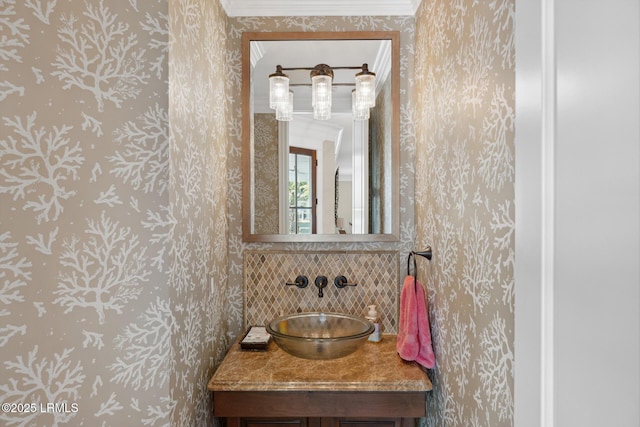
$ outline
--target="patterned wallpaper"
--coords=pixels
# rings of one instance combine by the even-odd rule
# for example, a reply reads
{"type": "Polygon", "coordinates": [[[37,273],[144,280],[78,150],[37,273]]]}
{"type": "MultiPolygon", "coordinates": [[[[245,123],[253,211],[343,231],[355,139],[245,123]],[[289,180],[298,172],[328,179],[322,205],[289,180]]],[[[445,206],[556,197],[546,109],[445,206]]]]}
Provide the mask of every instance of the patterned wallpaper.
{"type": "Polygon", "coordinates": [[[0,121],[0,317],[0,395],[2,402],[38,404],[38,411],[22,414],[0,411],[0,424],[8,426],[105,425],[132,422],[141,425],[166,425],[174,402],[170,394],[172,316],[167,283],[170,272],[168,235],[172,222],[169,210],[169,168],[167,70],[167,2],[137,2],[4,0],[0,2],[0,121]],[[69,411],[41,412],[39,404],[69,404],[69,411]]]}
{"type": "MultiPolygon", "coordinates": [[[[205,384],[233,338],[243,330],[243,258],[246,251],[393,251],[403,267],[407,251],[432,244],[435,255],[432,266],[421,261],[420,272],[429,286],[434,340],[438,363],[432,374],[434,387],[427,425],[511,425],[513,414],[513,0],[478,2],[425,0],[415,17],[363,17],[227,18],[217,2],[202,0],[120,0],[114,1],[0,0],[0,122],[0,352],[0,395],[4,402],[77,403],[77,410],[0,415],[3,425],[211,425],[211,399],[205,384]],[[247,244],[241,239],[240,37],[242,31],[289,31],[401,30],[401,240],[397,243],[339,244],[247,244]],[[416,181],[414,226],[414,173],[416,181]]],[[[398,283],[389,285],[388,292],[397,292],[398,283]]]]}
{"type": "Polygon", "coordinates": [[[0,399],[4,403],[36,404],[36,412],[22,413],[0,412],[1,426],[114,425],[158,426],[211,424],[211,401],[205,386],[213,367],[228,347],[227,318],[241,319],[241,297],[227,297],[226,154],[227,148],[226,105],[211,101],[230,98],[227,86],[212,76],[223,75],[226,60],[226,16],[216,2],[172,0],[120,1],[0,0],[0,270],[0,399]],[[41,404],[67,405],[43,412],[41,404]]]}
{"type": "Polygon", "coordinates": [[[169,104],[171,140],[171,210],[175,223],[172,238],[171,266],[169,289],[173,319],[171,341],[175,369],[172,373],[171,394],[176,406],[171,419],[171,426],[200,426],[212,424],[212,395],[206,388],[215,366],[222,360],[230,342],[227,319],[238,322],[242,315],[242,299],[228,295],[227,218],[226,206],[227,192],[227,155],[229,111],[226,100],[233,96],[231,81],[219,78],[228,72],[226,40],[228,36],[226,14],[218,2],[203,0],[169,0],[170,27],[169,60],[169,104]]]}
{"type": "Polygon", "coordinates": [[[392,186],[391,177],[385,175],[385,171],[392,170],[392,164],[390,148],[383,142],[390,139],[392,130],[389,122],[384,120],[384,114],[392,108],[391,95],[391,79],[387,78],[376,99],[376,108],[372,109],[369,124],[370,146],[369,165],[381,173],[369,176],[369,187],[371,192],[369,198],[370,207],[369,228],[375,233],[391,233],[389,221],[385,221],[386,211],[390,208],[392,186]],[[377,215],[370,214],[378,211],[377,215]]]}
{"type": "Polygon", "coordinates": [[[255,113],[254,118],[254,157],[255,178],[254,207],[255,211],[254,220],[254,233],[259,234],[279,234],[279,195],[278,188],[279,170],[278,145],[278,123],[274,114],[255,113]]]}
{"type": "Polygon", "coordinates": [[[415,63],[416,67],[416,223],[418,244],[433,244],[434,256],[431,266],[422,263],[423,279],[429,287],[432,331],[437,363],[432,375],[434,389],[429,402],[427,425],[444,426],[513,426],[514,311],[514,118],[515,87],[513,27],[515,0],[469,1],[424,0],[416,15],[415,63]]]}

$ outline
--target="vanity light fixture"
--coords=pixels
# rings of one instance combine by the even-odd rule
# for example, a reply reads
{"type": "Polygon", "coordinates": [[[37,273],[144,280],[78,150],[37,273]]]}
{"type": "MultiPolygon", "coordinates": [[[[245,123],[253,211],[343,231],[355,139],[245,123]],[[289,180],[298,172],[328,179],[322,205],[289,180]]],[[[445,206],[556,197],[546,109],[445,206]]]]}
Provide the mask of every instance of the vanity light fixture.
{"type": "MultiPolygon", "coordinates": [[[[270,85],[270,108],[276,109],[276,119],[280,121],[292,121],[293,105],[293,97],[289,89],[290,82],[288,76],[282,71],[295,70],[309,70],[311,79],[313,118],[319,120],[329,120],[331,116],[332,96],[332,86],[356,86],[352,94],[352,109],[354,120],[365,120],[369,118],[369,109],[375,106],[375,73],[368,70],[367,63],[357,66],[333,67],[326,64],[319,64],[312,68],[308,67],[285,68],[280,65],[276,65],[276,72],[269,75],[270,85]],[[355,83],[333,83],[334,71],[338,69],[344,69],[361,70],[355,76],[355,83]]],[[[309,84],[302,83],[295,86],[309,86],[309,84]]]]}

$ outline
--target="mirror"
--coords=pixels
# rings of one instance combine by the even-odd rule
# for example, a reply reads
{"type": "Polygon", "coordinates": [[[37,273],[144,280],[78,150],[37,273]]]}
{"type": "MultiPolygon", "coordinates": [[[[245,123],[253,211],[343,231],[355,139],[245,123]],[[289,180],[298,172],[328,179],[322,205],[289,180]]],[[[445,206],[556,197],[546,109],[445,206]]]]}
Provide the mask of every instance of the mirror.
{"type": "Polygon", "coordinates": [[[399,240],[399,155],[400,107],[399,84],[399,32],[276,32],[272,33],[248,32],[242,36],[243,240],[256,242],[363,242],[399,240]],[[317,72],[319,64],[326,64],[332,74],[330,118],[319,120],[314,112],[310,74],[317,72]],[[354,118],[352,103],[356,75],[367,68],[375,75],[375,106],[368,109],[369,119],[354,118]],[[269,75],[276,73],[278,64],[288,77],[293,107],[289,121],[283,109],[270,109],[269,75]]]}

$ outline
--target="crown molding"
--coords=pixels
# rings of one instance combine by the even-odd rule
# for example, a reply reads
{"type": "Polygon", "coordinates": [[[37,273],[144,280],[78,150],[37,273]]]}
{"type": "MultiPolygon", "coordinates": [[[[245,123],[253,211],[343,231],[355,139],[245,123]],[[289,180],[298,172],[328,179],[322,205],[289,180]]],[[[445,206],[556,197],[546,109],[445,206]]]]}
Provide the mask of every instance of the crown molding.
{"type": "Polygon", "coordinates": [[[390,41],[386,41],[383,43],[381,43],[378,53],[372,68],[371,69],[376,71],[376,95],[380,92],[384,84],[391,72],[392,62],[392,56],[391,47],[392,45],[390,41]]]}
{"type": "Polygon", "coordinates": [[[254,16],[414,16],[422,0],[352,0],[348,2],[341,0],[307,0],[303,2],[299,0],[219,0],[229,17],[254,16]]]}
{"type": "Polygon", "coordinates": [[[252,41],[250,48],[250,60],[252,67],[255,67],[258,61],[263,58],[265,52],[264,43],[261,41],[252,41]]]}

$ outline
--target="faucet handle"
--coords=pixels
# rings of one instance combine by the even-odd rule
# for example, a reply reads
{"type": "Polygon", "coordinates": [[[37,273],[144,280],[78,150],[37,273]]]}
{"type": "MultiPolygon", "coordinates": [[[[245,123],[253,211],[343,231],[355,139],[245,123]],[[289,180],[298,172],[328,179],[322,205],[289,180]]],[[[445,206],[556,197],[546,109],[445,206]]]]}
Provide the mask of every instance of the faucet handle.
{"type": "Polygon", "coordinates": [[[318,287],[319,291],[318,293],[318,297],[322,297],[324,296],[323,292],[323,288],[327,287],[328,281],[328,280],[326,276],[321,275],[316,277],[315,282],[315,286],[318,287]]]}
{"type": "Polygon", "coordinates": [[[334,280],[334,285],[339,288],[341,289],[347,286],[357,286],[357,283],[349,283],[346,277],[342,275],[338,275],[334,280]]]}
{"type": "Polygon", "coordinates": [[[308,284],[308,279],[306,276],[302,275],[298,275],[295,280],[294,283],[286,282],[287,287],[288,286],[295,286],[299,288],[306,288],[308,284]]]}

